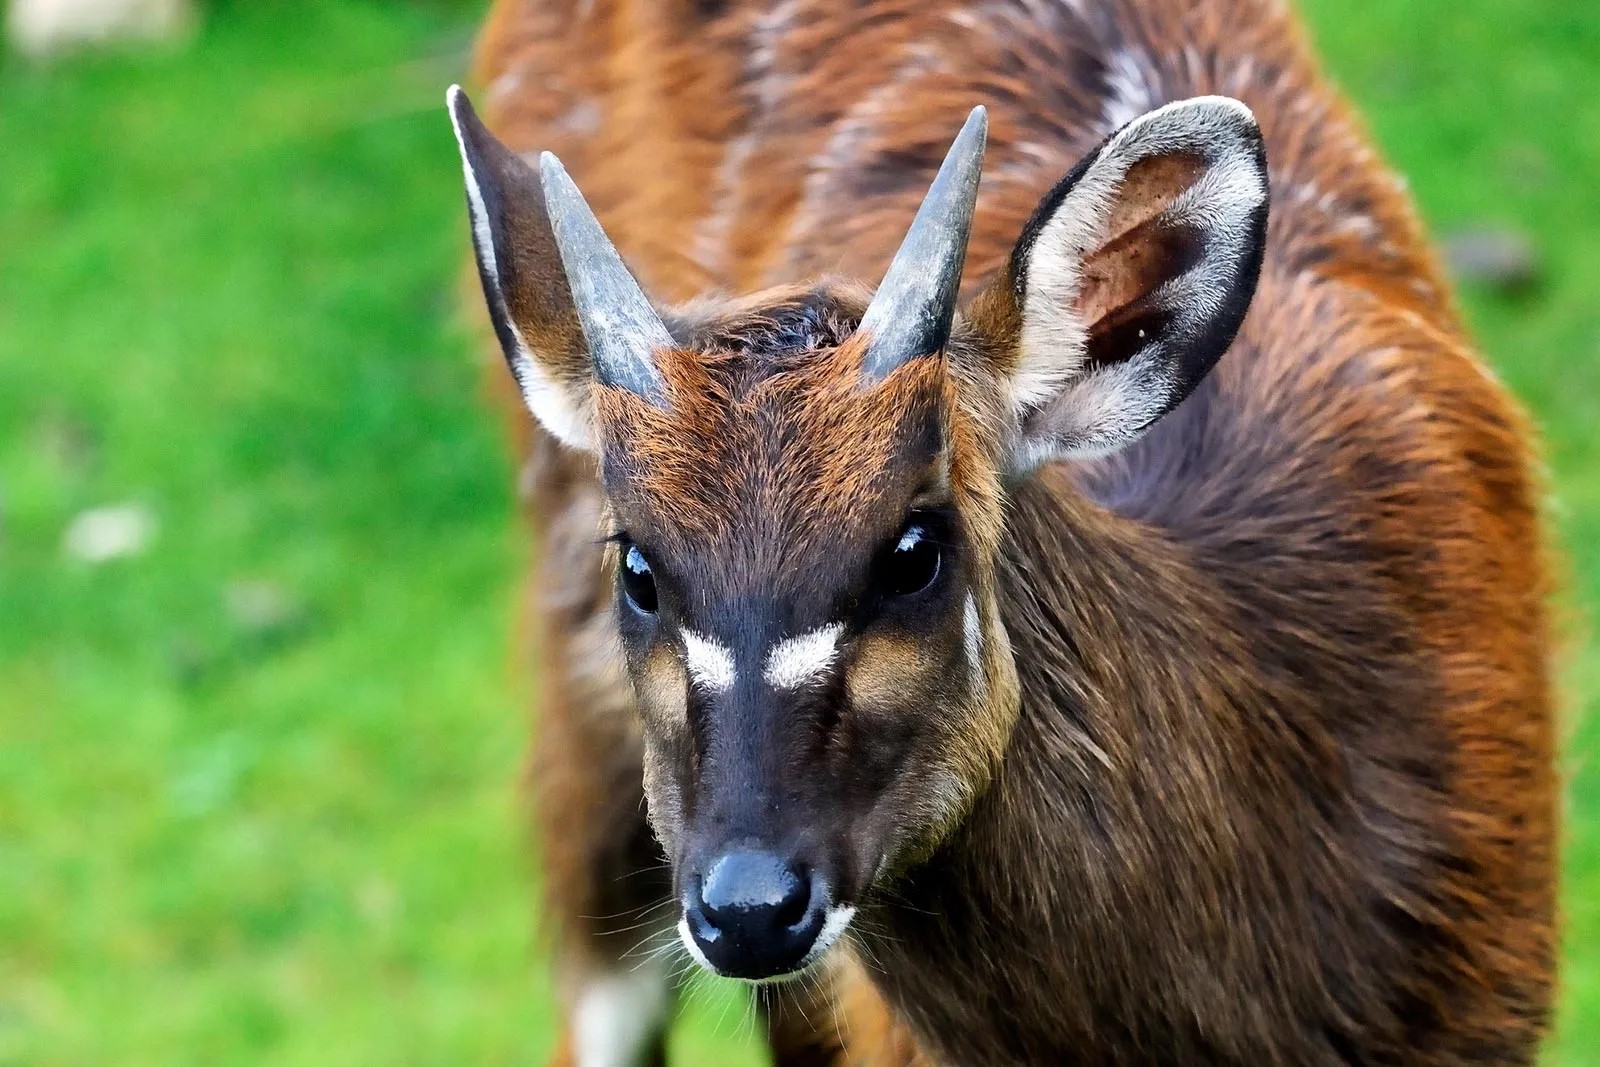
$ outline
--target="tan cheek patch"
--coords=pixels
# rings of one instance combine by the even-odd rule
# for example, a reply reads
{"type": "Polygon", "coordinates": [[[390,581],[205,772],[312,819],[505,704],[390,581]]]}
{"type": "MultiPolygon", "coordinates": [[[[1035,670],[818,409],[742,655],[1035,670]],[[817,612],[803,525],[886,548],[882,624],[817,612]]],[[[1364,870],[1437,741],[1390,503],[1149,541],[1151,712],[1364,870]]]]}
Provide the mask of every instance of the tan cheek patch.
{"type": "Polygon", "coordinates": [[[647,802],[647,817],[658,838],[669,851],[674,850],[683,819],[682,792],[669,755],[647,739],[643,764],[643,784],[647,802]]]}
{"type": "Polygon", "coordinates": [[[674,735],[681,734],[687,727],[687,701],[688,681],[682,664],[675,653],[664,644],[659,644],[650,654],[636,685],[637,701],[641,714],[650,726],[674,735]]]}
{"type": "Polygon", "coordinates": [[[845,673],[846,690],[852,706],[865,714],[885,714],[900,711],[920,691],[933,689],[939,665],[926,655],[926,643],[904,634],[867,635],[859,641],[845,673]]]}

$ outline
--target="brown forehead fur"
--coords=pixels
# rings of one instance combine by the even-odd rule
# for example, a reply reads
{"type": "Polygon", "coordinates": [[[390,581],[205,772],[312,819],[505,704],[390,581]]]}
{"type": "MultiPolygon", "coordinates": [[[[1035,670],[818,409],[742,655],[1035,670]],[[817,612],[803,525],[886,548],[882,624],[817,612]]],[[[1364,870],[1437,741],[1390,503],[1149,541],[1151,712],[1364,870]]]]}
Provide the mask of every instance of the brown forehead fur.
{"type": "Polygon", "coordinates": [[[724,351],[666,350],[657,357],[668,387],[668,406],[661,409],[624,390],[598,389],[597,420],[607,447],[606,468],[621,481],[612,494],[653,510],[669,536],[721,544],[736,542],[768,558],[752,562],[766,566],[779,565],[797,537],[825,540],[888,494],[914,495],[942,463],[942,443],[953,406],[950,380],[937,356],[911,359],[880,384],[863,388],[859,372],[865,338],[852,336],[836,347],[766,356],[724,351]]]}

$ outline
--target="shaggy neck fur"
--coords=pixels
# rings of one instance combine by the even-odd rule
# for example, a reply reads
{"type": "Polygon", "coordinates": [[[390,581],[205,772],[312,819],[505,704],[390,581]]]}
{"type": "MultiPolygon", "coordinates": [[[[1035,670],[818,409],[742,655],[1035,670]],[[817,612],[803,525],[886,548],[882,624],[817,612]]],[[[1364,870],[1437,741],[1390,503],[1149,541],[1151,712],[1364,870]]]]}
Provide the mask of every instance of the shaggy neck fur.
{"type": "MultiPolygon", "coordinates": [[[[1422,889],[1450,863],[1436,787],[1445,772],[1439,723],[1404,717],[1422,698],[1426,658],[1393,655],[1411,640],[1405,619],[1373,579],[1354,569],[1355,553],[1310,529],[1264,566],[1246,541],[1203,522],[1204,506],[1173,509],[1124,499],[1135,520],[1101,506],[1060,469],[1042,474],[1017,491],[998,584],[1023,691],[1021,715],[998,779],[942,853],[907,878],[863,926],[886,993],[952,1063],[1055,1063],[1064,1048],[1079,1050],[1079,1063],[1338,1062],[1353,1049],[1425,1047],[1450,1007],[1425,1002],[1418,978],[1448,964],[1447,902],[1422,889]],[[1301,625],[1303,607],[1317,598],[1319,620],[1301,625]]],[[[1127,491],[1132,467],[1084,482],[1107,496],[1127,491]]]]}

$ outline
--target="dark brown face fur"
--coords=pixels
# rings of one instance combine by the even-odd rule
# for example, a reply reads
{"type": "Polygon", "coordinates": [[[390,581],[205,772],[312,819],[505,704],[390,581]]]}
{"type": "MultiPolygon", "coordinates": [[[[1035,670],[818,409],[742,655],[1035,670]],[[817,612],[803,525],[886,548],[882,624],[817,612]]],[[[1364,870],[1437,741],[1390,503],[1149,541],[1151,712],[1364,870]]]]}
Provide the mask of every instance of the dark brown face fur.
{"type": "Polygon", "coordinates": [[[858,903],[874,880],[928,852],[959,819],[992,774],[1016,711],[1009,659],[995,655],[993,577],[999,494],[993,459],[964,410],[957,379],[939,353],[910,360],[883,382],[864,387],[859,374],[863,338],[851,334],[865,304],[861,290],[845,284],[767,293],[733,305],[692,307],[676,324],[685,345],[658,357],[671,393],[666,411],[621,390],[603,390],[596,409],[618,568],[631,547],[647,559],[656,595],[655,611],[641,610],[619,578],[617,615],[646,730],[646,776],[653,820],[684,884],[730,847],[758,847],[786,856],[825,879],[836,906],[858,903]],[[921,567],[934,552],[935,572],[925,588],[902,589],[906,564],[894,554],[909,527],[934,545],[916,547],[921,567]],[[706,657],[725,656],[729,677],[714,677],[706,657]],[[773,670],[788,648],[789,677],[773,670]]]}

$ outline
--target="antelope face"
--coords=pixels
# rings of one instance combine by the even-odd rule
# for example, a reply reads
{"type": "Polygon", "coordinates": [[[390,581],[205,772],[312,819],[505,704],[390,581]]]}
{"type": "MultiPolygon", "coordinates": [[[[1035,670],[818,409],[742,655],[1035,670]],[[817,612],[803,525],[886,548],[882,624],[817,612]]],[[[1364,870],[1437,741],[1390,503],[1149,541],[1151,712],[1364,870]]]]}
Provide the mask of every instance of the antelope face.
{"type": "Polygon", "coordinates": [[[625,390],[602,390],[597,400],[603,476],[611,507],[618,622],[647,735],[646,783],[654,826],[675,861],[686,945],[719,973],[760,979],[805,967],[838,938],[873,879],[927,851],[959,817],[994,769],[1015,711],[1003,633],[995,628],[991,579],[999,494],[993,466],[964,432],[953,385],[938,358],[912,360],[864,389],[859,299],[823,289],[764,297],[709,322],[681,324],[685,345],[656,354],[669,404],[661,409],[625,390]]]}
{"type": "Polygon", "coordinates": [[[492,319],[531,410],[560,439],[597,455],[608,502],[617,623],[646,736],[645,783],[652,821],[673,862],[684,945],[708,969],[753,980],[796,974],[817,960],[845,933],[857,906],[938,847],[997,773],[1019,711],[1016,676],[994,586],[1005,486],[1047,461],[1103,452],[1134,438],[1187,394],[1230,343],[1256,282],[1265,228],[1266,175],[1255,124],[1241,104],[1210,97],[1154,111],[1113,136],[1048,194],[1021,236],[1007,271],[962,314],[954,305],[986,132],[981,108],[968,120],[877,291],[838,281],[661,313],[650,305],[553,156],[535,171],[491,138],[456,90],[449,100],[465,163],[476,250],[492,319]]]}

